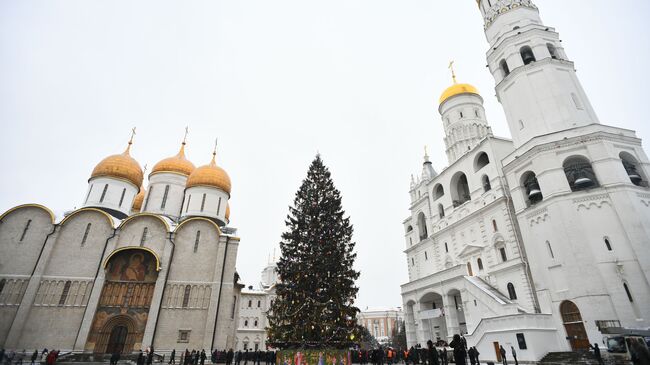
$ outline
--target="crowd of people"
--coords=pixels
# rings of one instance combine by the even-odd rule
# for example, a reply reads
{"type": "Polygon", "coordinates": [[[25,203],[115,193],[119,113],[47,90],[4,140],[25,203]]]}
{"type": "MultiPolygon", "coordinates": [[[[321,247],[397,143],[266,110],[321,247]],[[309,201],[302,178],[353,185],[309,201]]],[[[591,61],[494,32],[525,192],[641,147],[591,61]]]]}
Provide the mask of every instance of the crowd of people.
{"type": "Polygon", "coordinates": [[[46,348],[40,352],[36,350],[29,356],[24,348],[21,352],[9,351],[5,351],[5,349],[0,349],[0,364],[13,365],[11,364],[21,365],[26,364],[29,360],[30,365],[34,365],[44,363],[47,365],[54,365],[59,356],[59,350],[54,350],[50,351],[46,348]]]}

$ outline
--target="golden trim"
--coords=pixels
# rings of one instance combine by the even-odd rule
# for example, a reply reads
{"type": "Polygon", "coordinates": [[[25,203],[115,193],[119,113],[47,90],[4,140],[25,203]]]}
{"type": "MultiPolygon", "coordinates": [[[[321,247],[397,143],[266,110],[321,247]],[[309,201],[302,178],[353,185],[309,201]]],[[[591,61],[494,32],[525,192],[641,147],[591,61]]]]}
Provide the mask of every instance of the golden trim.
{"type": "Polygon", "coordinates": [[[219,236],[223,235],[223,234],[219,226],[213,221],[207,218],[203,217],[193,217],[188,219],[184,220],[175,228],[174,233],[177,233],[181,227],[182,226],[186,223],[191,221],[198,220],[206,221],[214,225],[217,230],[219,234],[219,236]]]}
{"type": "Polygon", "coordinates": [[[161,268],[160,259],[158,255],[155,251],[151,249],[146,247],[136,246],[124,246],[126,247],[121,247],[112,251],[109,255],[105,260],[103,265],[104,269],[106,269],[109,261],[116,253],[127,250],[143,250],[148,252],[152,254],[156,259],[156,264],[157,266],[156,271],[160,272],[161,268]]]}
{"type": "Polygon", "coordinates": [[[137,188],[139,193],[139,187],[136,185],[130,180],[123,178],[109,175],[103,174],[95,176],[94,176],[88,179],[88,183],[89,183],[93,180],[99,178],[108,178],[121,181],[126,182],[137,188]]]}
{"type": "Polygon", "coordinates": [[[143,216],[149,216],[157,218],[164,224],[167,230],[167,232],[171,232],[171,230],[169,224],[160,216],[156,214],[148,213],[142,212],[144,213],[138,213],[130,216],[123,220],[118,227],[118,229],[122,229],[123,226],[129,221],[135,218],[143,216]]]}
{"type": "Polygon", "coordinates": [[[187,178],[189,177],[189,175],[182,173],[174,171],[170,171],[163,170],[159,171],[156,171],[149,174],[148,177],[151,178],[151,176],[162,173],[176,174],[177,175],[183,176],[187,178]]]}
{"type": "Polygon", "coordinates": [[[111,228],[115,228],[114,226],[114,222],[111,216],[107,213],[102,210],[96,208],[88,207],[84,207],[86,208],[81,208],[74,211],[68,215],[62,220],[59,223],[59,225],[63,226],[67,221],[75,215],[83,211],[93,211],[98,212],[105,216],[109,222],[111,228]]]}
{"type": "Polygon", "coordinates": [[[15,211],[22,208],[33,207],[42,209],[48,213],[50,215],[51,219],[51,223],[54,224],[55,222],[55,216],[53,212],[48,208],[42,205],[33,203],[28,203],[30,204],[25,204],[17,206],[14,207],[8,210],[0,216],[0,221],[2,221],[6,216],[15,211]]]}

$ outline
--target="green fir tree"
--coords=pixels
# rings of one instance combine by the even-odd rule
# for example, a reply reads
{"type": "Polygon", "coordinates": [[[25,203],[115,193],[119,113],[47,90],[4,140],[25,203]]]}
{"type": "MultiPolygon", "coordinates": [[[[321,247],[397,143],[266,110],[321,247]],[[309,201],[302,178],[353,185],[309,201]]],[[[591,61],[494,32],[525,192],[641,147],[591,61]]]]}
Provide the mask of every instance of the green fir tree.
{"type": "Polygon", "coordinates": [[[318,154],[310,166],[307,176],[296,194],[294,202],[286,221],[287,231],[282,234],[281,257],[277,267],[280,281],[276,288],[276,296],[268,315],[269,323],[268,332],[269,342],[272,346],[283,349],[298,348],[345,348],[358,341],[358,328],[356,324],[356,314],[359,310],[353,305],[358,289],[354,284],[360,273],[353,268],[356,255],[353,251],[355,245],[352,241],[353,229],[342,208],[340,192],[335,188],[328,169],[318,154]]]}

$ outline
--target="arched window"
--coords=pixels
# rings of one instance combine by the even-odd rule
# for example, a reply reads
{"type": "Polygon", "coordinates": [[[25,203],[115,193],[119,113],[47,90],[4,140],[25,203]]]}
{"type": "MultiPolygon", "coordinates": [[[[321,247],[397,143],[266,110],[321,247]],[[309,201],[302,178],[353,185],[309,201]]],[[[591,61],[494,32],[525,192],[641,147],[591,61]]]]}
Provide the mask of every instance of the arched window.
{"type": "Polygon", "coordinates": [[[486,175],[485,174],[482,178],[482,183],[484,191],[485,192],[487,192],[491,190],[491,185],[489,177],[486,175]]]}
{"type": "Polygon", "coordinates": [[[70,289],[71,285],[71,281],[66,281],[64,285],[63,290],[59,299],[58,307],[59,306],[64,306],[68,296],[70,289]]]}
{"type": "Polygon", "coordinates": [[[631,293],[627,284],[628,283],[623,283],[624,289],[627,295],[629,302],[633,303],[634,301],[631,293]]]}
{"type": "Polygon", "coordinates": [[[257,307],[260,308],[261,306],[261,302],[262,301],[258,300],[257,307]]]}
{"type": "Polygon", "coordinates": [[[498,232],[498,228],[496,220],[493,219],[492,222],[493,230],[494,232],[498,232]]]}
{"type": "Polygon", "coordinates": [[[527,46],[525,46],[520,49],[520,52],[524,65],[528,65],[529,64],[536,61],[536,59],[531,47],[527,46]]]}
{"type": "Polygon", "coordinates": [[[547,43],[547,48],[550,54],[552,59],[559,59],[556,47],[552,44],[551,43],[547,43]]]}
{"type": "Polygon", "coordinates": [[[102,192],[100,199],[100,203],[102,203],[103,202],[107,192],[108,186],[108,184],[105,184],[105,185],[102,192]]]}
{"type": "Polygon", "coordinates": [[[550,258],[554,259],[554,253],[552,249],[552,247],[549,241],[546,241],[546,243],[548,251],[550,258]]]}
{"type": "Polygon", "coordinates": [[[30,218],[26,223],[22,232],[21,236],[19,240],[19,242],[22,242],[25,238],[31,224],[32,220],[30,218]]]}
{"type": "Polygon", "coordinates": [[[182,308],[187,308],[189,304],[191,290],[191,286],[190,285],[186,285],[184,289],[183,299],[182,304],[182,308]]]}
{"type": "Polygon", "coordinates": [[[470,200],[471,198],[470,191],[467,178],[465,174],[459,171],[451,180],[453,205],[457,207],[470,200]]]}
{"type": "Polygon", "coordinates": [[[254,323],[254,327],[257,327],[258,325],[258,320],[255,320],[254,323]]]}
{"type": "Polygon", "coordinates": [[[445,252],[448,253],[449,251],[447,242],[444,243],[445,247],[445,252]]]}
{"type": "Polygon", "coordinates": [[[482,271],[483,270],[483,266],[482,259],[480,258],[477,259],[477,264],[479,271],[482,271]]]}
{"type": "Polygon", "coordinates": [[[424,251],[425,261],[429,260],[428,259],[428,255],[426,251],[424,251]]]}
{"type": "Polygon", "coordinates": [[[200,211],[203,212],[204,210],[206,198],[206,194],[205,193],[202,195],[202,199],[200,211]]]}
{"type": "Polygon", "coordinates": [[[148,227],[144,227],[143,230],[140,243],[140,246],[144,246],[147,237],[148,231],[148,227]]]}
{"type": "Polygon", "coordinates": [[[87,240],[89,233],[89,232],[91,228],[91,223],[88,223],[85,229],[85,231],[81,241],[81,246],[84,246],[87,240]]]}
{"type": "Polygon", "coordinates": [[[249,308],[253,307],[252,306],[252,300],[249,300],[248,305],[249,308]]]}
{"type": "Polygon", "coordinates": [[[605,237],[604,240],[604,242],[608,251],[612,251],[612,247],[610,241],[608,237],[605,237]]]}
{"type": "Polygon", "coordinates": [[[444,189],[442,185],[440,184],[438,184],[434,189],[434,194],[435,200],[439,199],[444,196],[444,189]]]}
{"type": "Polygon", "coordinates": [[[407,233],[409,233],[413,231],[413,228],[410,224],[407,228],[407,233]]]}
{"type": "Polygon", "coordinates": [[[247,327],[248,325],[248,320],[245,320],[244,322],[244,326],[247,327]]]}
{"type": "Polygon", "coordinates": [[[581,156],[572,156],[574,157],[567,158],[563,164],[564,171],[567,179],[572,191],[578,191],[599,186],[596,176],[589,160],[581,156]]]}
{"type": "Polygon", "coordinates": [[[484,151],[477,156],[475,166],[475,171],[478,171],[489,164],[490,162],[488,155],[484,151]]]}
{"type": "Polygon", "coordinates": [[[634,185],[641,186],[647,186],[642,175],[639,171],[637,160],[630,154],[626,152],[621,152],[619,155],[622,161],[623,166],[630,180],[634,185]]]}
{"type": "Polygon", "coordinates": [[[185,212],[187,213],[188,212],[191,201],[191,197],[193,196],[189,195],[188,198],[188,199],[185,212]]]}
{"type": "Polygon", "coordinates": [[[194,249],[193,247],[193,251],[195,254],[198,250],[199,245],[200,241],[200,237],[201,233],[200,230],[197,230],[195,240],[194,249]]]}
{"type": "Polygon", "coordinates": [[[522,175],[521,182],[525,196],[524,196],[527,206],[535,205],[543,200],[543,196],[538,182],[536,176],[534,172],[528,171],[522,175]]]}
{"type": "Polygon", "coordinates": [[[161,205],[161,209],[164,209],[166,205],[166,202],[167,200],[170,187],[170,185],[166,185],[165,188],[163,197],[161,205]]]}
{"type": "Polygon", "coordinates": [[[468,262],[467,265],[468,274],[469,276],[473,276],[473,274],[472,267],[470,262],[468,262]]]}
{"type": "Polygon", "coordinates": [[[502,59],[499,64],[499,66],[502,72],[504,77],[508,76],[510,74],[510,70],[508,66],[507,61],[504,59],[502,59]]]}
{"type": "Polygon", "coordinates": [[[84,203],[88,203],[87,202],[92,191],[94,186],[94,184],[91,184],[91,185],[88,192],[84,203]]]}
{"type": "Polygon", "coordinates": [[[513,284],[512,283],[508,283],[507,286],[508,293],[511,300],[516,300],[517,298],[516,292],[513,284]]]}
{"type": "Polygon", "coordinates": [[[418,220],[419,236],[420,240],[425,240],[428,236],[428,232],[426,224],[426,221],[424,213],[420,212],[418,216],[418,220]]]}
{"type": "Polygon", "coordinates": [[[444,218],[445,216],[444,206],[442,204],[438,204],[438,208],[439,218],[444,218]]]}
{"type": "Polygon", "coordinates": [[[126,188],[123,188],[119,202],[119,207],[121,207],[125,196],[126,190],[126,188]]]}
{"type": "Polygon", "coordinates": [[[154,186],[149,186],[149,189],[147,193],[144,206],[144,210],[142,211],[147,211],[149,201],[151,196],[153,192],[154,186]]]}

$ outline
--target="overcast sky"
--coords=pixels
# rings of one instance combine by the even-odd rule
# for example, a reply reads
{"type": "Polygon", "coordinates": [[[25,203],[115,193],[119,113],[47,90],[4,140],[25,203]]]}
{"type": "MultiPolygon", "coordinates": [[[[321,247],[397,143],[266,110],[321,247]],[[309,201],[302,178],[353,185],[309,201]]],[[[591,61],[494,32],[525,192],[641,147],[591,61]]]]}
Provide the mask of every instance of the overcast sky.
{"type": "MultiPolygon", "coordinates": [[[[54,1],[0,0],[0,143],[1,147],[0,212],[22,203],[42,203],[58,214],[81,205],[92,168],[104,157],[124,151],[131,127],[138,127],[132,154],[142,164],[150,165],[177,152],[186,124],[190,130],[186,154],[198,166],[208,163],[214,138],[219,137],[218,163],[227,170],[232,180],[231,221],[241,236],[237,268],[246,284],[257,285],[261,271],[280,239],[288,209],[313,157],[319,150],[343,196],[343,205],[354,224],[360,274],[358,306],[401,306],[400,285],[408,281],[402,222],[408,215],[410,174],[420,172],[424,145],[428,146],[436,170],[447,166],[437,100],[451,81],[446,65],[454,58],[459,81],[472,83],[481,90],[495,135],[509,136],[502,109],[494,96],[494,81],[485,66],[486,44],[481,17],[474,0],[358,0],[104,1],[54,1]]],[[[602,123],[635,130],[646,142],[650,136],[650,124],[647,118],[650,48],[650,0],[536,0],[546,25],[555,26],[602,123]]]]}

